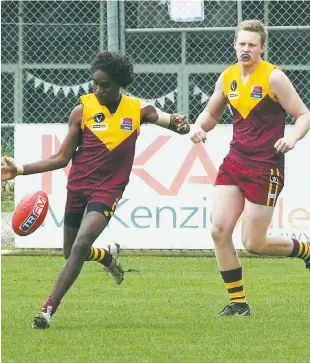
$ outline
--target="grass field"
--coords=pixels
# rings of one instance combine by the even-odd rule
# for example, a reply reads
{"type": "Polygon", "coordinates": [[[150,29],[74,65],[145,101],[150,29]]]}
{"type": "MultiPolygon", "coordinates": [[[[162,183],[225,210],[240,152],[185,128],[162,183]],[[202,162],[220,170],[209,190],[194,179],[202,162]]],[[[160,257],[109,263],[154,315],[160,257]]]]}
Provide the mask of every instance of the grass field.
{"type": "Polygon", "coordinates": [[[310,284],[310,275],[300,260],[242,258],[248,298],[255,316],[249,317],[233,317],[219,318],[214,315],[227,303],[227,297],[214,258],[148,257],[122,257],[124,268],[133,268],[140,271],[128,274],[122,286],[114,285],[97,263],[86,263],[78,280],[66,296],[52,322],[51,328],[45,331],[31,329],[32,318],[46,298],[63,263],[63,259],[59,257],[2,257],[2,363],[11,363],[156,363],[172,362],[177,363],[282,363],[309,362],[310,284]]]}

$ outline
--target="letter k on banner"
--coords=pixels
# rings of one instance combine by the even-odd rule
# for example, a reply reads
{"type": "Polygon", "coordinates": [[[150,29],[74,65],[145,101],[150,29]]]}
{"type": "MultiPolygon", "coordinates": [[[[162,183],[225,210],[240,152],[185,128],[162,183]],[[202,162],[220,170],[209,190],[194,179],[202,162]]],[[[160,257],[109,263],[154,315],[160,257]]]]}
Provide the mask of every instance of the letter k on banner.
{"type": "MultiPolygon", "coordinates": [[[[167,196],[176,196],[186,181],[192,184],[213,184],[216,177],[216,170],[203,144],[192,145],[184,160],[179,160],[178,153],[172,149],[167,147],[167,145],[173,136],[159,136],[135,158],[132,172],[141,179],[160,195],[167,196]],[[158,158],[158,168],[163,168],[162,172],[165,173],[165,168],[170,167],[165,163],[163,163],[162,157],[157,156],[156,153],[163,148],[167,149],[166,157],[171,160],[171,162],[181,163],[180,167],[173,180],[169,188],[163,184],[147,171],[143,167],[153,158],[158,158]],[[199,176],[189,175],[193,165],[198,159],[201,164],[206,174],[199,176]]],[[[174,137],[185,137],[177,135],[174,137]]]]}

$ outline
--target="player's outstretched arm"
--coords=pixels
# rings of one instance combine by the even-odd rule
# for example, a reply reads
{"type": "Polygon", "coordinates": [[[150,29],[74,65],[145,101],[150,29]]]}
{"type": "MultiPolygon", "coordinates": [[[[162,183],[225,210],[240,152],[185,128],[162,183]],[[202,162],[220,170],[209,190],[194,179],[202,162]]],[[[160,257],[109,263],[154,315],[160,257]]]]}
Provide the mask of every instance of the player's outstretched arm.
{"type": "Polygon", "coordinates": [[[199,115],[195,123],[191,137],[192,142],[197,143],[201,142],[205,142],[206,138],[206,133],[213,129],[221,118],[227,104],[227,101],[224,95],[224,91],[223,72],[219,77],[216,83],[214,91],[207,104],[205,108],[199,115]]]}
{"type": "Polygon", "coordinates": [[[83,106],[78,104],[72,111],[69,118],[69,130],[58,152],[50,157],[34,163],[23,165],[16,164],[15,161],[10,158],[4,157],[3,160],[6,165],[1,167],[1,181],[9,180],[14,178],[18,175],[24,175],[40,173],[59,169],[65,167],[71,159],[73,154],[77,147],[81,128],[81,123],[83,111],[83,106]]]}
{"type": "Polygon", "coordinates": [[[306,106],[301,99],[296,90],[286,75],[281,71],[277,69],[272,71],[269,81],[272,91],[281,105],[295,120],[295,126],[289,135],[278,140],[274,145],[278,152],[282,152],[285,153],[294,148],[296,143],[306,135],[310,128],[310,113],[306,106]]]}
{"type": "Polygon", "coordinates": [[[174,114],[165,113],[158,108],[152,105],[148,104],[143,104],[142,102],[142,106],[140,114],[141,119],[141,123],[151,123],[171,130],[180,134],[185,134],[189,133],[190,129],[190,125],[185,116],[174,114]]]}

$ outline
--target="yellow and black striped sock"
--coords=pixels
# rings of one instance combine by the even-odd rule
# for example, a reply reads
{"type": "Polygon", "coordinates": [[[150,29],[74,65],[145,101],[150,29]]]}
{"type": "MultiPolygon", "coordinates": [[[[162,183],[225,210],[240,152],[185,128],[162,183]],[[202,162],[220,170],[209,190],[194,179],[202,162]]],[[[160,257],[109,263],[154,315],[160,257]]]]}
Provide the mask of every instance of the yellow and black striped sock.
{"type": "Polygon", "coordinates": [[[230,302],[233,303],[246,303],[246,299],[243,285],[242,274],[242,267],[236,269],[227,271],[221,271],[221,274],[223,279],[230,298],[230,302]]]}
{"type": "Polygon", "coordinates": [[[293,250],[289,257],[295,257],[300,258],[306,261],[310,260],[310,244],[308,243],[299,242],[298,240],[294,239],[292,239],[293,243],[293,250]]]}
{"type": "Polygon", "coordinates": [[[86,259],[86,261],[95,261],[100,263],[107,267],[111,264],[112,258],[112,256],[107,250],[103,249],[96,248],[92,246],[91,247],[89,253],[86,259]]]}

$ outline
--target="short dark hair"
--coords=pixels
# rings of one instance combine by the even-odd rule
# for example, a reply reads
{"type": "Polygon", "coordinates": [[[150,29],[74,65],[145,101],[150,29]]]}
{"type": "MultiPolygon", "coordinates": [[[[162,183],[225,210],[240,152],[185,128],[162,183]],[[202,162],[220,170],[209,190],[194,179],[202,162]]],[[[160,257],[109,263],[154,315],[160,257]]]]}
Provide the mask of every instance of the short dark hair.
{"type": "Polygon", "coordinates": [[[91,73],[93,74],[95,71],[100,70],[106,72],[112,80],[114,82],[121,87],[125,87],[132,83],[134,78],[133,71],[133,62],[131,58],[127,55],[123,55],[116,52],[110,52],[107,51],[103,52],[99,52],[95,57],[91,65],[91,73]]]}

